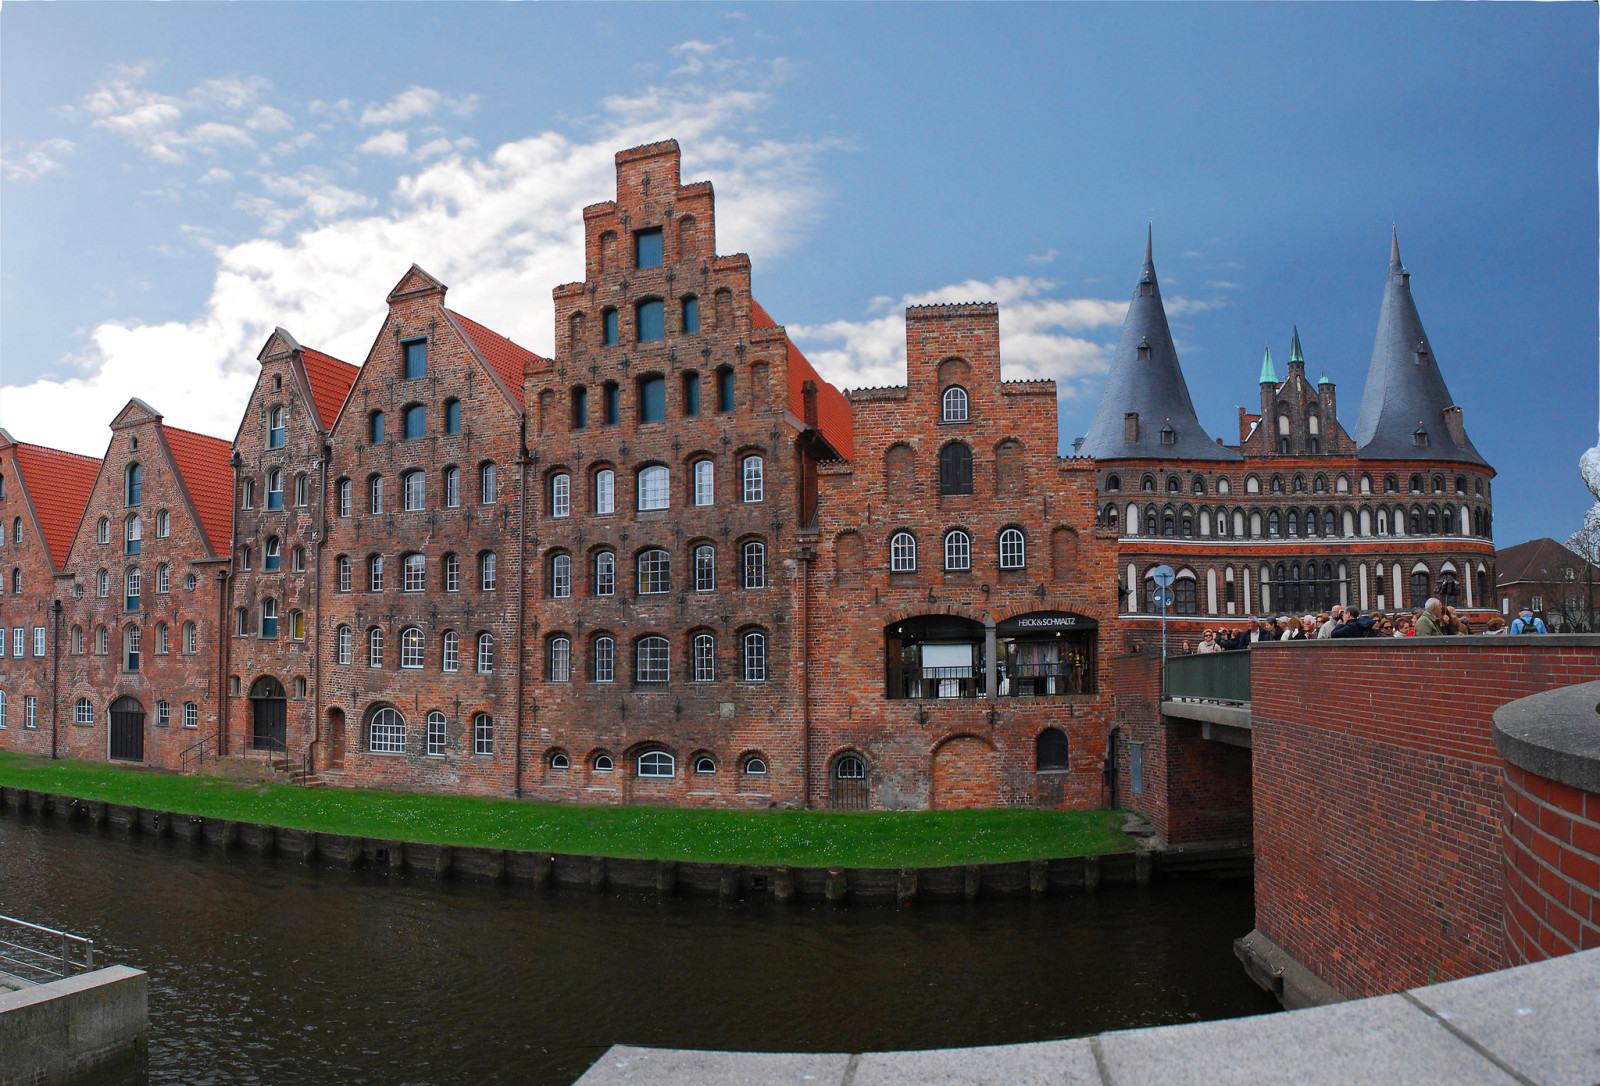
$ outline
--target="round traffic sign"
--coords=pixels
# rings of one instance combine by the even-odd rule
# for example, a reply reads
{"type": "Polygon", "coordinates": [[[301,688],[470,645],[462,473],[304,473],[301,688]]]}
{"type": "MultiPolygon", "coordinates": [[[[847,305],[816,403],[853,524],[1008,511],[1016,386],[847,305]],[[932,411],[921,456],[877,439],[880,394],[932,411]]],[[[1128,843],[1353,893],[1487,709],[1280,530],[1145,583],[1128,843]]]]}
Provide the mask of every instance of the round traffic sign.
{"type": "Polygon", "coordinates": [[[1160,587],[1151,592],[1151,602],[1156,606],[1164,609],[1170,606],[1173,600],[1173,595],[1171,589],[1166,587],[1160,587]]]}
{"type": "Polygon", "coordinates": [[[1167,588],[1175,581],[1175,571],[1168,565],[1163,564],[1151,570],[1149,575],[1156,585],[1161,588],[1167,588]]]}

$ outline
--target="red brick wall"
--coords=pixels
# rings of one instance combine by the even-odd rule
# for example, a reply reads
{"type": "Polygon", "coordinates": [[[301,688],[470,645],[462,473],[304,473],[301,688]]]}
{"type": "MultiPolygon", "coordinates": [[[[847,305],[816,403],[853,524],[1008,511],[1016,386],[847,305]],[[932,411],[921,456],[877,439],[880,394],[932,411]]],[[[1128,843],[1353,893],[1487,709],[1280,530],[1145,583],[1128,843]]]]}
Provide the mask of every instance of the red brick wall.
{"type": "Polygon", "coordinates": [[[1522,964],[1566,953],[1600,947],[1600,797],[1508,764],[1505,771],[1502,840],[1505,852],[1505,921],[1504,965],[1522,964]]]}
{"type": "Polygon", "coordinates": [[[5,726],[0,732],[0,749],[47,755],[51,748],[51,658],[55,650],[56,624],[49,608],[55,595],[54,572],[26,486],[51,486],[50,479],[28,480],[22,475],[10,445],[0,449],[0,475],[6,480],[0,498],[0,608],[0,626],[6,629],[4,651],[0,659],[0,687],[6,699],[5,726]],[[46,655],[34,656],[34,627],[46,626],[46,655]],[[34,728],[26,727],[26,698],[35,697],[34,728]],[[23,656],[16,656],[15,628],[25,630],[23,656]],[[14,523],[21,520],[20,541],[14,533],[14,523]],[[13,576],[17,577],[22,592],[13,592],[13,576]]]}
{"type": "Polygon", "coordinates": [[[1355,998],[1498,969],[1508,961],[1502,946],[1501,761],[1491,741],[1492,712],[1505,703],[1546,689],[1600,678],[1600,643],[1576,645],[1475,638],[1416,641],[1403,639],[1266,644],[1252,649],[1257,928],[1338,990],[1355,998]]]}

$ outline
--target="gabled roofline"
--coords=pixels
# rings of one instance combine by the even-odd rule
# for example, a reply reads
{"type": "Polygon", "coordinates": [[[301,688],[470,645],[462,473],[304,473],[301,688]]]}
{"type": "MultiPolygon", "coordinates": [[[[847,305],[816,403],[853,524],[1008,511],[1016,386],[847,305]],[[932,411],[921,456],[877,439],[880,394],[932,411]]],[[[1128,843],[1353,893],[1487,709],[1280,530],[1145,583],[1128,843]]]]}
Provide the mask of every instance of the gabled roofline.
{"type": "Polygon", "coordinates": [[[472,337],[461,324],[456,314],[441,303],[440,308],[453,330],[466,344],[473,357],[488,375],[507,403],[519,418],[523,417],[525,407],[518,404],[509,386],[501,377],[482,352],[472,337]]]}

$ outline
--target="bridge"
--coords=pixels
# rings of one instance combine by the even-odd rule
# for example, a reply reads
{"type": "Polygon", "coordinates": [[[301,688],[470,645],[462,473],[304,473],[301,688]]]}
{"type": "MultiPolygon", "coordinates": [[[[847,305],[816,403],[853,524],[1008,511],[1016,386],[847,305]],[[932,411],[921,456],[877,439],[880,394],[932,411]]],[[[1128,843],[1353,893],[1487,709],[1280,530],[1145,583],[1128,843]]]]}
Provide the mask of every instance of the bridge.
{"type": "Polygon", "coordinates": [[[1167,657],[1163,671],[1160,712],[1163,717],[1201,723],[1203,739],[1250,749],[1252,745],[1251,730],[1251,658],[1249,650],[1167,657]]]}

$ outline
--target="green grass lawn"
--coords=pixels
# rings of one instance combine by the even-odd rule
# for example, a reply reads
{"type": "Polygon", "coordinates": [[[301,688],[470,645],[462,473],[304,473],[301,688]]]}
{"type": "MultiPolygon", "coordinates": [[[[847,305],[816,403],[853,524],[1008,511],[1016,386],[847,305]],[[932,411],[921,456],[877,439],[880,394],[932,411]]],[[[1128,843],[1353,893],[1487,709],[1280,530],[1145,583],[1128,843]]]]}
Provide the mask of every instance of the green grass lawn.
{"type": "Polygon", "coordinates": [[[620,857],[802,866],[915,867],[1062,857],[1131,850],[1134,842],[1119,831],[1125,816],[1109,811],[982,810],[860,813],[559,805],[475,798],[300,787],[220,778],[184,777],[136,768],[32,758],[0,752],[0,785],[162,810],[324,832],[413,841],[620,857]]]}

